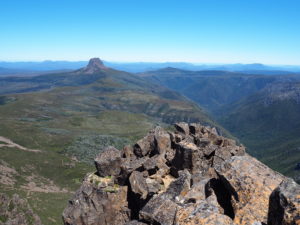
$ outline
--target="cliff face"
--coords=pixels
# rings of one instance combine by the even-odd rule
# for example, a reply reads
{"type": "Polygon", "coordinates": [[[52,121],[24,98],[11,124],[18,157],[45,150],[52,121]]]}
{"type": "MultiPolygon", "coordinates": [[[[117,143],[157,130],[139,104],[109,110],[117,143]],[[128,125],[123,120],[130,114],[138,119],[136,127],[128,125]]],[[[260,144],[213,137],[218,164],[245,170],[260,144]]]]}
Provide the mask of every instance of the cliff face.
{"type": "Polygon", "coordinates": [[[65,225],[138,225],[147,224],[160,225],[229,224],[300,224],[299,209],[300,188],[297,184],[272,170],[247,154],[244,147],[238,145],[232,140],[219,136],[214,128],[206,127],[196,124],[179,123],[175,125],[176,132],[168,132],[158,126],[133,146],[126,146],[120,151],[111,147],[96,157],[95,164],[97,171],[86,176],[81,187],[74,196],[63,213],[63,220],[65,225]]]}

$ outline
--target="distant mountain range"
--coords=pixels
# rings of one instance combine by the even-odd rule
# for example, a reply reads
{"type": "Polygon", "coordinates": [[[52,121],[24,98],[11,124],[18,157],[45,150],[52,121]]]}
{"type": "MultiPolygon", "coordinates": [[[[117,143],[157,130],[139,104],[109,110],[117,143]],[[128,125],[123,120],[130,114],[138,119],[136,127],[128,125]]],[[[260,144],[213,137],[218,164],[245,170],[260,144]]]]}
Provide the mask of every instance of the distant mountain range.
{"type": "MultiPolygon", "coordinates": [[[[136,73],[160,69],[168,67],[172,67],[180,69],[196,71],[203,70],[220,70],[241,72],[255,74],[280,74],[290,72],[300,72],[300,66],[273,66],[265,65],[257,63],[251,64],[197,64],[181,62],[166,62],[162,63],[142,62],[134,62],[130,63],[114,62],[104,61],[104,64],[109,67],[128,72],[136,73]]],[[[0,67],[7,69],[11,69],[23,71],[30,71],[34,72],[39,71],[71,70],[78,69],[85,66],[89,62],[85,61],[49,61],[35,62],[0,62],[0,67]]],[[[0,69],[0,74],[4,74],[1,71],[0,69]]]]}

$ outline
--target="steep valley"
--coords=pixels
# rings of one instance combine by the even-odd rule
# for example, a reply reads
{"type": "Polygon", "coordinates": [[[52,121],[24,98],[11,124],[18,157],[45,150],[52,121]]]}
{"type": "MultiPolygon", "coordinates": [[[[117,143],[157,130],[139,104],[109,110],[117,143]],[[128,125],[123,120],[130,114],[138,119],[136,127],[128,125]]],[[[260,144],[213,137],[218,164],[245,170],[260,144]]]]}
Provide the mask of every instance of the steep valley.
{"type": "Polygon", "coordinates": [[[177,91],[191,99],[212,114],[212,116],[237,138],[248,148],[248,152],[274,169],[299,181],[299,172],[296,168],[300,160],[299,150],[300,144],[300,130],[299,117],[300,113],[299,102],[299,75],[282,72],[276,75],[268,74],[261,70],[262,75],[237,72],[217,71],[189,71],[172,68],[159,69],[159,70],[139,74],[149,80],[165,86],[177,91]]]}
{"type": "Polygon", "coordinates": [[[236,103],[223,108],[224,112],[219,122],[235,135],[248,147],[249,151],[253,155],[274,169],[283,173],[283,174],[291,176],[299,182],[299,171],[297,168],[300,158],[299,150],[300,144],[300,106],[299,102],[300,90],[299,82],[286,82],[284,83],[277,83],[271,84],[259,92],[251,96],[236,103]]]}

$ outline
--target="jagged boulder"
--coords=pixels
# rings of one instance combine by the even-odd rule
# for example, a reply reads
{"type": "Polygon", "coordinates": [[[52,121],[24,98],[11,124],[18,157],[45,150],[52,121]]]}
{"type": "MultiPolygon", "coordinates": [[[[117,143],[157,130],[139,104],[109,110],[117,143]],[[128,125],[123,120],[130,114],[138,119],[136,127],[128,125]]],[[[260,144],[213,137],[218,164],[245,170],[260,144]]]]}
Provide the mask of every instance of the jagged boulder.
{"type": "Polygon", "coordinates": [[[98,155],[96,156],[95,161],[95,165],[99,176],[112,176],[119,175],[120,171],[121,157],[121,152],[113,147],[108,147],[102,152],[98,155]]]}
{"type": "MultiPolygon", "coordinates": [[[[272,170],[252,157],[245,153],[245,146],[237,145],[235,141],[218,135],[217,129],[196,124],[176,123],[175,126],[176,132],[169,132],[160,127],[156,127],[145,137],[132,146],[126,146],[120,151],[111,147],[99,155],[95,160],[97,172],[86,177],[81,187],[70,202],[63,214],[64,223],[75,225],[113,224],[125,225],[158,224],[162,225],[205,224],[234,224],[253,225],[266,224],[268,220],[269,197],[272,192],[285,178],[272,170]]],[[[281,206],[270,208],[269,215],[275,215],[283,207],[287,209],[289,221],[298,217],[297,209],[296,198],[288,197],[291,201],[290,206],[281,206]],[[291,207],[294,203],[296,210],[291,213],[291,207]]],[[[285,190],[277,189],[288,196],[285,190]]]]}
{"type": "Polygon", "coordinates": [[[129,213],[127,198],[127,186],[120,186],[114,183],[113,177],[108,178],[100,177],[95,174],[88,174],[85,178],[79,190],[77,190],[73,198],[69,202],[67,207],[63,213],[63,220],[65,225],[74,225],[78,224],[91,225],[117,225],[124,224],[130,220],[129,213]]]}
{"type": "Polygon", "coordinates": [[[178,209],[177,214],[175,220],[175,224],[186,225],[205,225],[210,224],[221,225],[234,225],[234,224],[231,218],[219,212],[219,208],[216,205],[216,201],[215,203],[211,203],[209,197],[207,200],[203,200],[197,203],[197,205],[193,204],[187,205],[186,207],[178,209]]]}
{"type": "Polygon", "coordinates": [[[270,197],[269,212],[268,221],[268,225],[289,225],[300,224],[300,186],[295,182],[291,179],[286,179],[273,191],[270,197]]]}
{"type": "Polygon", "coordinates": [[[158,224],[171,225],[174,223],[174,219],[176,215],[176,211],[178,210],[179,206],[173,201],[169,199],[167,195],[161,194],[163,195],[156,196],[151,199],[146,205],[147,206],[143,207],[139,213],[139,219],[141,219],[144,221],[148,221],[148,223],[153,224],[158,224]]]}
{"type": "MultiPolygon", "coordinates": [[[[226,190],[225,194],[228,195],[227,200],[220,197],[220,204],[225,207],[232,208],[232,217],[237,224],[251,224],[255,222],[260,222],[267,223],[269,197],[272,192],[280,183],[284,178],[283,176],[277,173],[249,155],[242,156],[234,156],[221,164],[216,166],[216,170],[219,177],[219,183],[215,189],[218,192],[226,190]],[[229,202],[232,205],[228,205],[229,202]]],[[[219,194],[224,196],[224,192],[219,194]]]]}
{"type": "Polygon", "coordinates": [[[131,188],[131,190],[135,193],[140,195],[142,199],[146,199],[146,198],[148,194],[148,186],[146,182],[146,179],[141,172],[137,171],[133,171],[130,176],[129,179],[130,184],[131,188]]]}

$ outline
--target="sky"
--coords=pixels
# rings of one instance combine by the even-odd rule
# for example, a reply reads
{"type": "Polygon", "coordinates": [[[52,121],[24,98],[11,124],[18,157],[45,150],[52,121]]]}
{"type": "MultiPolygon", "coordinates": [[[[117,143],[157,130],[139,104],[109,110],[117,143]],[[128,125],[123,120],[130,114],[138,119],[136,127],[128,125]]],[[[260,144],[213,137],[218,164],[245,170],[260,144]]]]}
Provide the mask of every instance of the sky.
{"type": "Polygon", "coordinates": [[[300,65],[300,0],[150,0],[25,0],[0,0],[0,61],[6,61],[79,60],[87,60],[92,57],[99,57],[104,60],[118,62],[181,62],[204,63],[256,63],[290,65],[300,65]]]}

